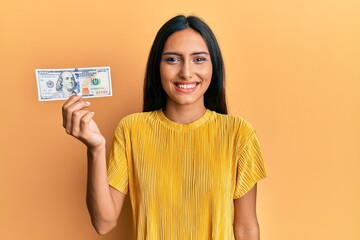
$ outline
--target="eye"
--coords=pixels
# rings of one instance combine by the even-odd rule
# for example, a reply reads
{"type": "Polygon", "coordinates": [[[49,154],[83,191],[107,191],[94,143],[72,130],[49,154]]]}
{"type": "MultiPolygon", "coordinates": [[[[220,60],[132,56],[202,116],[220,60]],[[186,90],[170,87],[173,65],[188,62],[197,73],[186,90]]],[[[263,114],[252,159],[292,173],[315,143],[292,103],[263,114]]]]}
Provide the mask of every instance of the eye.
{"type": "Polygon", "coordinates": [[[206,58],[202,57],[196,57],[193,61],[196,63],[200,63],[206,61],[206,58]]]}
{"type": "Polygon", "coordinates": [[[164,60],[168,63],[176,63],[180,62],[180,59],[176,57],[168,57],[164,60]]]}

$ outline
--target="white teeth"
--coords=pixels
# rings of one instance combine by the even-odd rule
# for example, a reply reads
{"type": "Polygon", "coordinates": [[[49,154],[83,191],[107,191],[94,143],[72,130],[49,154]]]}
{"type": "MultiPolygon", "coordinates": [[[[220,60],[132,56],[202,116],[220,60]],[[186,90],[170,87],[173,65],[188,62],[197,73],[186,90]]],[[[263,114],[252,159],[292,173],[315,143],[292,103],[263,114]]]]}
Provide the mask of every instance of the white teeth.
{"type": "Polygon", "coordinates": [[[184,89],[188,89],[195,88],[196,87],[196,83],[192,84],[177,84],[176,83],[177,87],[184,89]]]}

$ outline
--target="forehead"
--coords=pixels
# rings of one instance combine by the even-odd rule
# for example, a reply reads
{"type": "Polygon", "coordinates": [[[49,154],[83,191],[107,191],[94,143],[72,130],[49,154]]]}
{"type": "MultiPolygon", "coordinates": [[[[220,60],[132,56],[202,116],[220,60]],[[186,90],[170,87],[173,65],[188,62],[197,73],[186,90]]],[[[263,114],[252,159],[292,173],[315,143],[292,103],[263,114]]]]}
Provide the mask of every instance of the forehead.
{"type": "Polygon", "coordinates": [[[72,77],[73,76],[72,73],[68,72],[63,72],[62,75],[63,78],[68,77],[72,77]]]}
{"type": "Polygon", "coordinates": [[[189,52],[197,52],[204,51],[208,52],[208,48],[206,43],[202,36],[196,31],[190,28],[186,28],[186,29],[181,30],[174,33],[169,36],[165,43],[163,52],[164,51],[189,52]]]}

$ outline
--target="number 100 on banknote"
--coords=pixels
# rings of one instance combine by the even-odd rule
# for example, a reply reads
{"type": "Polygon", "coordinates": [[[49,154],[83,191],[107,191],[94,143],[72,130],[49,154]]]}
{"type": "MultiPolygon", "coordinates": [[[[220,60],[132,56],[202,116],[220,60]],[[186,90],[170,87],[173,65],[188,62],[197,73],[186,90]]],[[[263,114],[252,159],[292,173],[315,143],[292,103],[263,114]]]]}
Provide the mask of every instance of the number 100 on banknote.
{"type": "Polygon", "coordinates": [[[36,75],[39,101],[61,100],[66,99],[75,94],[81,94],[84,98],[113,96],[112,95],[111,76],[110,67],[94,67],[90,68],[45,69],[36,69],[35,71],[36,75]]]}

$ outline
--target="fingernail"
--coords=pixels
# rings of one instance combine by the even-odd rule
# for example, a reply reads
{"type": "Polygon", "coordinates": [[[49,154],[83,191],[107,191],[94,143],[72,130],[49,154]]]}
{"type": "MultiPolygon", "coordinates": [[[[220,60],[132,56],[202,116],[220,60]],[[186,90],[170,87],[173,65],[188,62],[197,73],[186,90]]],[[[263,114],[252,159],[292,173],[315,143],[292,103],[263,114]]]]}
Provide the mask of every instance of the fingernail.
{"type": "Polygon", "coordinates": [[[90,105],[90,102],[86,101],[85,103],[88,105],[90,105]]]}

